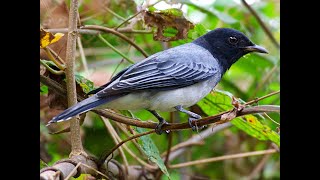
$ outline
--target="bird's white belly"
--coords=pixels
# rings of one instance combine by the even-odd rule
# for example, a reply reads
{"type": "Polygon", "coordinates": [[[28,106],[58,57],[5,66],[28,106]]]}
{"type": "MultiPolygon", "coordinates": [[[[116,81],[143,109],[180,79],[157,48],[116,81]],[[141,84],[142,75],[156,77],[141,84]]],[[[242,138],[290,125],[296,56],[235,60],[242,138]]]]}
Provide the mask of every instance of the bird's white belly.
{"type": "Polygon", "coordinates": [[[152,97],[152,101],[150,105],[150,110],[168,111],[168,112],[177,110],[173,107],[180,105],[181,105],[185,108],[189,107],[195,104],[208,94],[213,88],[216,85],[212,85],[209,81],[204,81],[187,87],[181,88],[175,90],[165,91],[160,92],[156,94],[152,97]]]}
{"type": "Polygon", "coordinates": [[[175,111],[175,106],[181,105],[185,108],[189,107],[195,104],[209,93],[214,87],[218,81],[218,79],[214,78],[190,86],[173,90],[154,92],[139,92],[131,93],[108,103],[99,108],[111,108],[121,110],[134,110],[145,109],[162,111],[166,112],[175,111]]]}

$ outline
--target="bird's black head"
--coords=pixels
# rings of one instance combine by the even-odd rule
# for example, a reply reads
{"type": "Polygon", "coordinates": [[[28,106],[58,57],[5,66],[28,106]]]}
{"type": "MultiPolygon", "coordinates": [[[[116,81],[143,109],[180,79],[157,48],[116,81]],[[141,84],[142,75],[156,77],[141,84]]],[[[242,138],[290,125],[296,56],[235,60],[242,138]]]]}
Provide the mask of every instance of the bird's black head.
{"type": "Polygon", "coordinates": [[[218,59],[219,62],[222,67],[224,72],[231,67],[231,65],[244,55],[251,52],[268,53],[266,49],[253,43],[242,33],[236,30],[227,28],[218,28],[211,31],[192,42],[197,44],[209,50],[214,57],[218,59]]]}

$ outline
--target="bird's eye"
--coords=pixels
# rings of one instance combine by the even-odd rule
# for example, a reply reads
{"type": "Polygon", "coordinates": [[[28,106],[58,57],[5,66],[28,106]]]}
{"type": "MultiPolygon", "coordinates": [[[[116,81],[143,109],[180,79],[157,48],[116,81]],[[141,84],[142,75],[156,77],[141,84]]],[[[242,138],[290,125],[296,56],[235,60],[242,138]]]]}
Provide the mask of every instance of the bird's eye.
{"type": "Polygon", "coordinates": [[[229,41],[231,44],[235,44],[238,43],[238,39],[237,38],[232,36],[233,37],[229,37],[229,41]]]}

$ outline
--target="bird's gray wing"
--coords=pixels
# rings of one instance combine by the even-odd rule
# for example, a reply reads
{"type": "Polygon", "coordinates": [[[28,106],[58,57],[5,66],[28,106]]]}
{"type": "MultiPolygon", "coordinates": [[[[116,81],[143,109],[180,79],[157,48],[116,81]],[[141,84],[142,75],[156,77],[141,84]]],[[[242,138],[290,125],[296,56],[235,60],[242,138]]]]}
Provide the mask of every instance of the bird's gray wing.
{"type": "Polygon", "coordinates": [[[193,61],[185,61],[169,60],[165,59],[155,56],[155,57],[142,62],[137,64],[130,68],[125,72],[118,78],[116,83],[114,83],[97,93],[97,97],[101,97],[116,94],[131,93],[129,92],[148,90],[156,90],[161,91],[175,89],[184,87],[192,85],[198,82],[206,80],[211,77],[218,73],[217,67],[212,67],[201,62],[193,61]]]}
{"type": "Polygon", "coordinates": [[[111,79],[109,82],[91,91],[86,94],[87,95],[95,94],[96,93],[102,90],[108,86],[115,80],[117,79],[122,75],[130,68],[134,65],[131,65],[125,68],[119,72],[113,77],[111,79]]]}

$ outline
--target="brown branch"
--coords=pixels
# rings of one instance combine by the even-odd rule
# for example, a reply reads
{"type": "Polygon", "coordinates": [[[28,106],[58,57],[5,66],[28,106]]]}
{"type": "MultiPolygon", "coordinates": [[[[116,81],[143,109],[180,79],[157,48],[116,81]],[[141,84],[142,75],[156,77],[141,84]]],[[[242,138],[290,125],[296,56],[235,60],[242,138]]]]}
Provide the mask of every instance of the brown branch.
{"type": "MultiPolygon", "coordinates": [[[[117,134],[113,127],[108,119],[102,117],[104,123],[111,136],[115,143],[116,144],[120,142],[117,138],[117,134]]],[[[122,147],[119,147],[119,153],[121,157],[123,160],[126,174],[128,174],[128,165],[129,167],[128,161],[124,153],[124,151],[122,147]]]]}
{"type": "Polygon", "coordinates": [[[109,152],[102,156],[102,158],[100,159],[98,164],[101,165],[104,163],[108,156],[112,153],[123,144],[133,139],[146,135],[150,134],[155,132],[155,130],[150,130],[152,131],[143,132],[145,133],[140,133],[130,137],[130,138],[127,139],[122,141],[119,143],[109,151],[109,152]]]}
{"type": "Polygon", "coordinates": [[[106,33],[111,33],[121,38],[126,41],[133,46],[139,51],[146,57],[148,57],[148,54],[134,42],[126,36],[119,32],[113,29],[101,26],[95,25],[84,25],[86,26],[82,26],[81,29],[86,29],[97,30],[102,31],[106,33]]]}
{"type": "Polygon", "coordinates": [[[266,25],[259,16],[256,12],[245,0],[241,0],[244,5],[256,19],[269,38],[274,45],[279,49],[280,47],[280,45],[274,37],[271,32],[266,25]]]}
{"type": "Polygon", "coordinates": [[[261,100],[269,97],[280,93],[280,90],[273,92],[259,98],[257,98],[253,100],[247,102],[243,105],[247,105],[251,104],[256,103],[261,100]]]}
{"type": "MultiPolygon", "coordinates": [[[[153,129],[155,129],[157,123],[141,121],[141,120],[130,118],[116,113],[110,110],[106,109],[107,110],[91,110],[94,112],[104,117],[108,118],[117,122],[138,127],[153,129]]],[[[251,114],[267,112],[280,112],[280,106],[264,105],[259,106],[247,107],[246,107],[241,111],[236,114],[236,118],[244,115],[251,114]]],[[[232,111],[233,110],[229,110],[213,116],[211,116],[197,120],[193,120],[193,124],[197,124],[197,126],[199,126],[211,124],[217,122],[221,120],[221,116],[232,111]]],[[[40,81],[45,84],[50,88],[51,88],[55,91],[60,95],[65,96],[65,91],[61,86],[60,84],[44,76],[40,75],[40,81]]],[[[190,125],[186,122],[184,123],[171,123],[163,126],[162,130],[173,130],[190,129],[190,125]]],[[[84,99],[83,97],[79,96],[78,95],[78,100],[80,101],[84,99]]]]}
{"type": "MultiPolygon", "coordinates": [[[[126,27],[124,28],[119,28],[115,31],[122,33],[126,33],[143,34],[151,34],[154,32],[151,30],[138,30],[126,27]]],[[[78,33],[81,34],[97,35],[101,33],[102,32],[104,32],[100,30],[82,29],[78,29],[78,33]]],[[[54,29],[44,29],[47,31],[53,33],[64,33],[68,32],[68,29],[66,28],[58,28],[54,29]]]]}
{"type": "Polygon", "coordinates": [[[258,164],[253,170],[247,178],[249,180],[253,180],[258,173],[262,170],[266,163],[269,158],[270,158],[271,154],[265,154],[259,162],[258,164]]]}
{"type": "Polygon", "coordinates": [[[193,136],[186,141],[180,143],[173,147],[172,146],[172,151],[169,158],[169,161],[171,161],[179,156],[188,150],[188,148],[187,147],[192,145],[193,144],[198,143],[206,138],[207,138],[233,125],[229,122],[223,124],[213,127],[212,125],[210,126],[205,130],[204,130],[198,134],[193,135],[193,136]]]}
{"type": "MultiPolygon", "coordinates": [[[[75,61],[76,44],[77,38],[77,24],[78,4],[78,0],[72,0],[70,3],[69,20],[68,35],[66,51],[66,67],[65,72],[66,76],[67,92],[68,105],[69,107],[77,103],[77,98],[74,69],[75,61]]],[[[80,122],[78,118],[77,117],[73,117],[70,121],[71,140],[71,144],[72,150],[70,154],[70,156],[79,155],[84,152],[81,139],[80,130],[80,122]]]]}
{"type": "Polygon", "coordinates": [[[171,165],[168,167],[172,169],[176,168],[180,168],[184,167],[189,166],[200,164],[207,163],[224,160],[238,158],[253,156],[276,153],[278,151],[274,149],[269,149],[267,150],[258,151],[242,153],[237,154],[227,155],[216,157],[204,159],[192,161],[187,162],[173,165],[171,165]]]}

